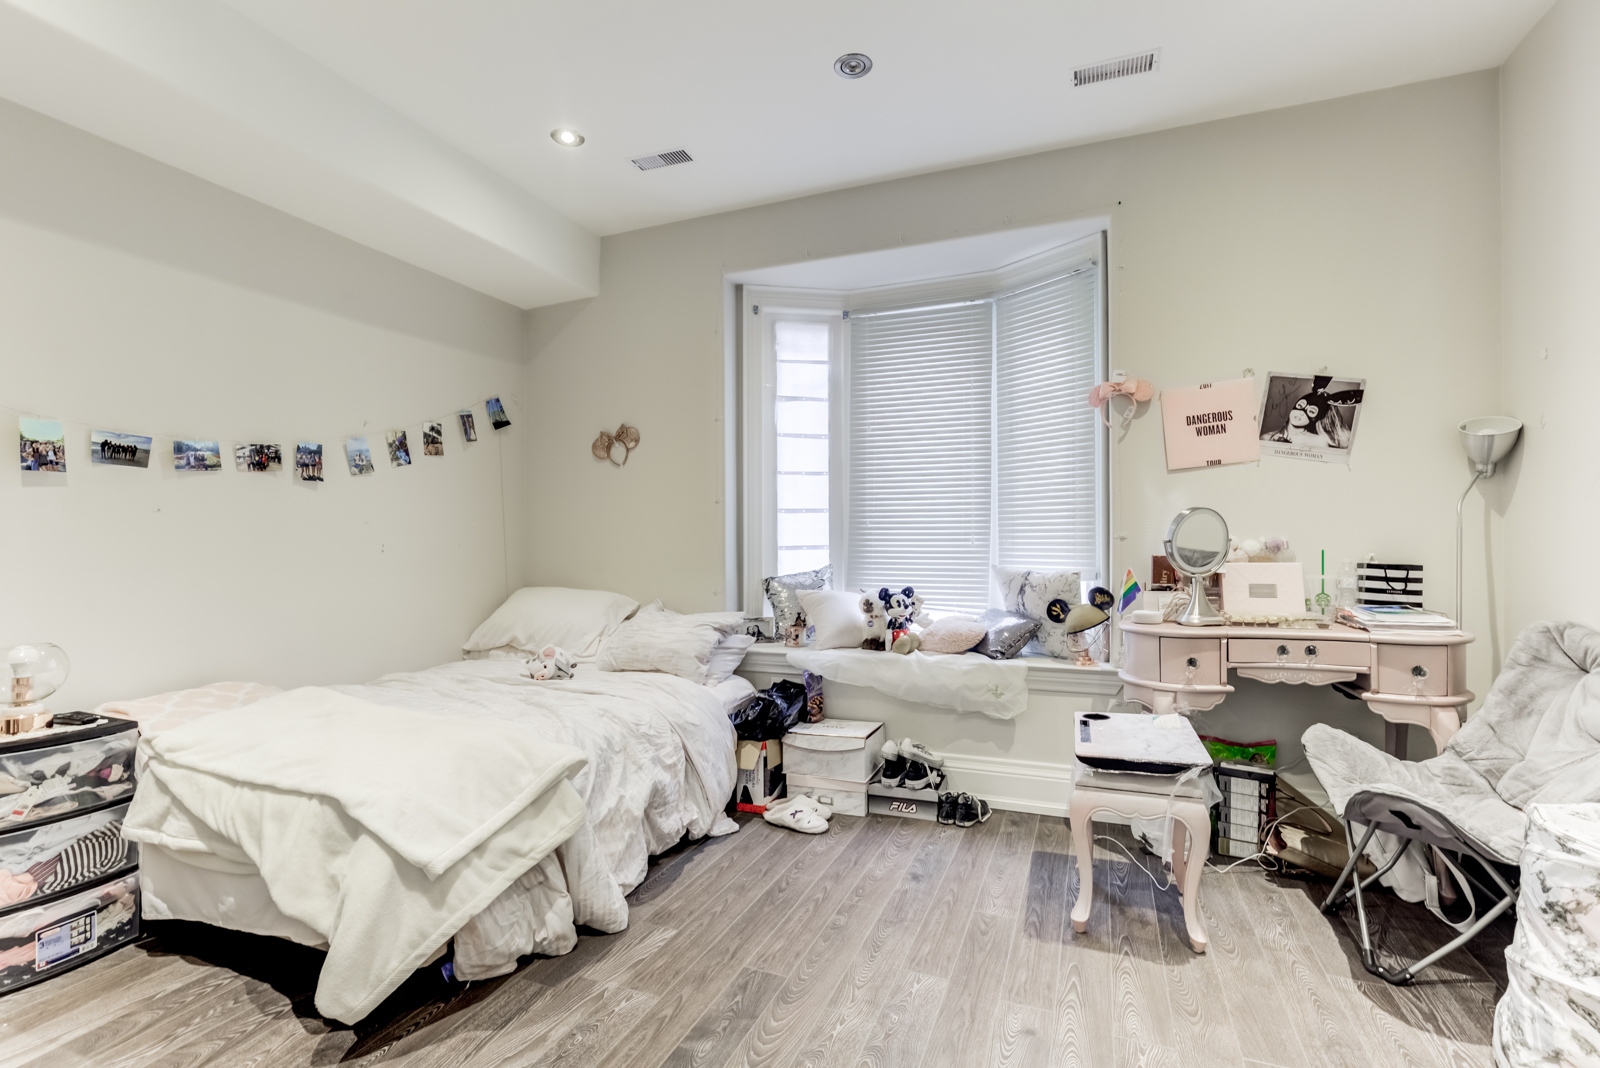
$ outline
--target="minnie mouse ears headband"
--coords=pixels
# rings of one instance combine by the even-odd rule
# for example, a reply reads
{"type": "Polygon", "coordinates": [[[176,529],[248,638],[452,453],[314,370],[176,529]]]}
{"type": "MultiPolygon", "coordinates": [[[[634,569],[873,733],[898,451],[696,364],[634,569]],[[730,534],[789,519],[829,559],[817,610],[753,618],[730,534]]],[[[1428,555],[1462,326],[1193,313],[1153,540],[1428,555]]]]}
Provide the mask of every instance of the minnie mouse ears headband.
{"type": "MultiPolygon", "coordinates": [[[[1106,426],[1110,426],[1110,400],[1117,395],[1127,395],[1135,404],[1148,402],[1154,397],[1154,385],[1147,380],[1125,376],[1122,372],[1118,372],[1116,377],[1109,381],[1101,383],[1093,388],[1088,395],[1088,401],[1091,407],[1106,409],[1104,419],[1106,426]]],[[[1130,409],[1124,419],[1131,418],[1133,409],[1130,409]]]]}
{"type": "Polygon", "coordinates": [[[622,423],[614,434],[602,431],[592,444],[591,451],[597,460],[608,460],[615,466],[624,466],[631,452],[641,441],[638,429],[622,423]],[[621,461],[616,460],[614,450],[618,447],[623,448],[623,457],[621,461]]]}

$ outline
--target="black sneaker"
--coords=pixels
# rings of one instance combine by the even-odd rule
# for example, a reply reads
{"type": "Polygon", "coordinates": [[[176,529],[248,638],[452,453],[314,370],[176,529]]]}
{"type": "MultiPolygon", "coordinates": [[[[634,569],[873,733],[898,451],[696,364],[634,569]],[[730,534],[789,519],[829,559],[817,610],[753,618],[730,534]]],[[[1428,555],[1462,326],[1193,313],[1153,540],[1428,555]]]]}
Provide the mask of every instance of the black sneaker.
{"type": "Polygon", "coordinates": [[[920,761],[912,759],[907,761],[905,773],[901,785],[907,790],[922,790],[932,788],[938,781],[936,771],[920,761]]]}
{"type": "Polygon", "coordinates": [[[886,786],[899,786],[904,777],[907,769],[907,759],[898,753],[898,747],[893,740],[885,744],[882,751],[885,759],[880,778],[881,783],[886,786]]]}
{"type": "Polygon", "coordinates": [[[937,808],[937,822],[944,825],[955,825],[958,806],[958,799],[955,794],[947,792],[939,796],[937,808]]]}
{"type": "Polygon", "coordinates": [[[992,812],[988,803],[967,793],[963,793],[958,796],[955,824],[961,827],[968,827],[987,820],[992,812]]]}

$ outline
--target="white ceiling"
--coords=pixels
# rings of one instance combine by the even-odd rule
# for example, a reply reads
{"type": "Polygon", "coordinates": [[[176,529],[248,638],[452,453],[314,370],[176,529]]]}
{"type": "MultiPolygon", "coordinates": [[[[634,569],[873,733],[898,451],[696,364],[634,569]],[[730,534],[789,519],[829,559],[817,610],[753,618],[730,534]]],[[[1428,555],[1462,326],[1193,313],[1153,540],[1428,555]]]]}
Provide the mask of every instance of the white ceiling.
{"type": "Polygon", "coordinates": [[[224,0],[235,8],[598,233],[606,234],[819,191],[1499,66],[1552,0],[871,0],[815,0],[802,4],[720,0],[546,0],[224,0]],[[1082,89],[1071,88],[1072,68],[1156,47],[1162,48],[1160,72],[1082,89]],[[682,147],[696,158],[690,165],[639,173],[629,158],[682,147]],[[869,53],[875,69],[859,82],[839,78],[830,64],[848,50],[869,53]],[[562,149],[547,134],[569,125],[589,138],[579,150],[562,149]]]}
{"type": "Polygon", "coordinates": [[[0,0],[0,94],[523,308],[591,295],[599,282],[596,236],[863,183],[1333,97],[1499,65],[1553,0],[840,0],[787,4],[720,0],[163,0],[0,0]],[[1160,47],[1160,71],[1081,89],[1071,87],[1072,68],[1160,47]],[[857,82],[835,76],[830,64],[847,50],[869,53],[876,69],[857,82]],[[696,162],[640,173],[630,157],[686,147],[696,162]],[[588,142],[565,150],[548,137],[556,126],[577,128],[588,142]]]}

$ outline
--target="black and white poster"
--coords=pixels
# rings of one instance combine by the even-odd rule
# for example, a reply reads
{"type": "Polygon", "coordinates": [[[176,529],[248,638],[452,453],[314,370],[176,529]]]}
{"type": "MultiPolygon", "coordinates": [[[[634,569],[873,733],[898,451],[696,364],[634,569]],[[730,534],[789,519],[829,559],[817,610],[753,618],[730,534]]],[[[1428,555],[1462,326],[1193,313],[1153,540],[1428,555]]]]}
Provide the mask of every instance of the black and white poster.
{"type": "Polygon", "coordinates": [[[1365,387],[1365,380],[1337,378],[1329,375],[1301,375],[1274,372],[1268,375],[1262,398],[1259,424],[1262,455],[1348,465],[1351,449],[1355,439],[1365,387]]]}

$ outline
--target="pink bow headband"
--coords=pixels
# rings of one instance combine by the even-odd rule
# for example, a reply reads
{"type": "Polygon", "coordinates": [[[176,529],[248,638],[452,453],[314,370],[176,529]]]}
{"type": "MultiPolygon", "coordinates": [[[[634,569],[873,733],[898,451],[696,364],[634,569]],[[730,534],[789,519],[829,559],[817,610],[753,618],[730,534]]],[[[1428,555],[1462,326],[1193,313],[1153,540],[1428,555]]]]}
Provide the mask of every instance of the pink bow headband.
{"type": "Polygon", "coordinates": [[[1088,401],[1092,408],[1105,408],[1105,424],[1110,427],[1110,400],[1117,395],[1126,395],[1136,404],[1151,401],[1154,395],[1154,385],[1147,380],[1128,377],[1100,383],[1089,392],[1088,401]]]}

